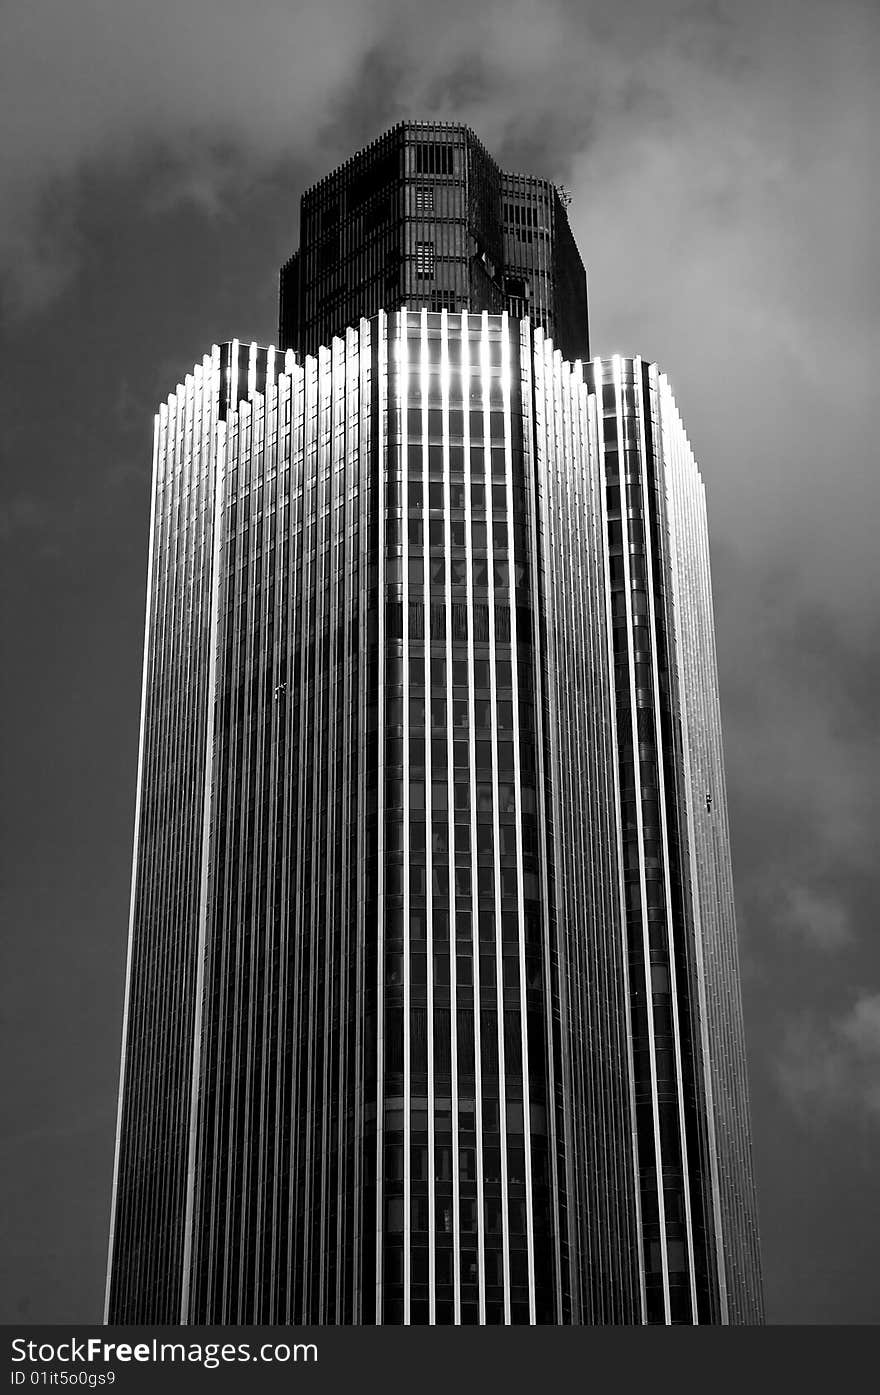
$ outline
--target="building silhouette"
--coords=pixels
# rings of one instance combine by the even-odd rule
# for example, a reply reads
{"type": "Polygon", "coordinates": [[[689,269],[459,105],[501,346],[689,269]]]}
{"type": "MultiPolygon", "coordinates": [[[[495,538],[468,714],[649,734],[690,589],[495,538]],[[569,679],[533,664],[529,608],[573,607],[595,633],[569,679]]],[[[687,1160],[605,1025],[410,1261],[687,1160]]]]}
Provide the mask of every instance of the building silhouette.
{"type": "Polygon", "coordinates": [[[280,351],[233,343],[212,350],[157,414],[131,921],[107,1301],[110,1322],[287,1323],[745,1323],[763,1320],[703,484],[665,376],[637,357],[570,362],[587,343],[585,279],[558,193],[547,183],[502,174],[466,128],[404,123],[304,195],[301,251],[282,270],[280,351]]]}

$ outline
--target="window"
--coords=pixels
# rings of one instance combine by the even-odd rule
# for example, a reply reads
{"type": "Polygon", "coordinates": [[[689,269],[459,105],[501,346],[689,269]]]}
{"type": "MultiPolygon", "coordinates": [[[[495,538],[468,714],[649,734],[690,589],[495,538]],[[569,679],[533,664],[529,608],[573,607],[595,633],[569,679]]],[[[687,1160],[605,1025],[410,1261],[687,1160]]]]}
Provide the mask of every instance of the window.
{"type": "Polygon", "coordinates": [[[435,251],[433,242],[416,242],[416,276],[424,278],[433,278],[435,271],[435,251]]]}
{"type": "MultiPolygon", "coordinates": [[[[458,302],[454,293],[446,291],[432,291],[430,299],[430,309],[434,312],[439,312],[443,310],[454,311],[458,308],[458,302]]],[[[451,428],[451,434],[461,434],[460,429],[456,432],[451,428]]]]}
{"type": "Polygon", "coordinates": [[[448,144],[435,144],[421,143],[416,145],[416,172],[423,174],[432,174],[451,175],[453,171],[453,147],[448,144]]]}
{"type": "Polygon", "coordinates": [[[430,185],[420,185],[416,187],[415,196],[415,207],[417,213],[434,213],[434,187],[430,185]]]}

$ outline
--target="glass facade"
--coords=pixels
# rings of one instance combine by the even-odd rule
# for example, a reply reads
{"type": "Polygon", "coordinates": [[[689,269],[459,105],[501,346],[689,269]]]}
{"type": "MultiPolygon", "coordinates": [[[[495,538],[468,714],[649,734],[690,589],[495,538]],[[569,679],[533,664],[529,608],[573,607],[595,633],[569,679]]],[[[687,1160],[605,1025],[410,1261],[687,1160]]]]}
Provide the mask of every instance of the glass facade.
{"type": "MultiPolygon", "coordinates": [[[[126,1017],[107,1297],[109,1321],[220,1323],[613,1323],[760,1321],[760,1288],[702,485],[665,380],[637,358],[571,366],[526,318],[424,309],[374,315],[307,358],[230,344],[206,359],[158,415],[126,1017]]],[[[455,172],[456,162],[425,144],[420,175],[455,172]]]]}

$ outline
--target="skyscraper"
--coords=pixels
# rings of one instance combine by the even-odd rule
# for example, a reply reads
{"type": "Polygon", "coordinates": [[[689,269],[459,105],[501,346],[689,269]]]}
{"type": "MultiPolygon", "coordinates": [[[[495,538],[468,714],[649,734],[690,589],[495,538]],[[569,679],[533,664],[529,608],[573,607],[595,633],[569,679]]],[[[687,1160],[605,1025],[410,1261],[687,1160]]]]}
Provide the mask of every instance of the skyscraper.
{"type": "Polygon", "coordinates": [[[558,194],[543,182],[503,176],[465,128],[404,124],[304,195],[302,250],[282,272],[282,352],[230,344],[206,357],[158,414],[125,1030],[107,1300],[111,1321],[608,1323],[761,1321],[761,1296],[703,488],[666,379],[639,358],[569,363],[550,336],[587,346],[585,279],[558,194]],[[532,229],[534,238],[513,259],[510,228],[532,229]]]}

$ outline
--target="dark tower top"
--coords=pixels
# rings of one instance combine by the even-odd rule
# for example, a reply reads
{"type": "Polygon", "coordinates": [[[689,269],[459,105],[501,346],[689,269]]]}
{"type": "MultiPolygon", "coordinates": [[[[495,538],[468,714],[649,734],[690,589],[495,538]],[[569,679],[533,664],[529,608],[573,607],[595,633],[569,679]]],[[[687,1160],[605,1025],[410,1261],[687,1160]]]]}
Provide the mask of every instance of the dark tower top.
{"type": "Polygon", "coordinates": [[[281,269],[279,347],[312,354],[358,319],[405,306],[432,310],[507,312],[541,326],[567,359],[589,359],[586,275],[558,189],[548,180],[502,172],[468,126],[447,123],[401,122],[303,193],[301,202],[300,247],[281,269]]]}

